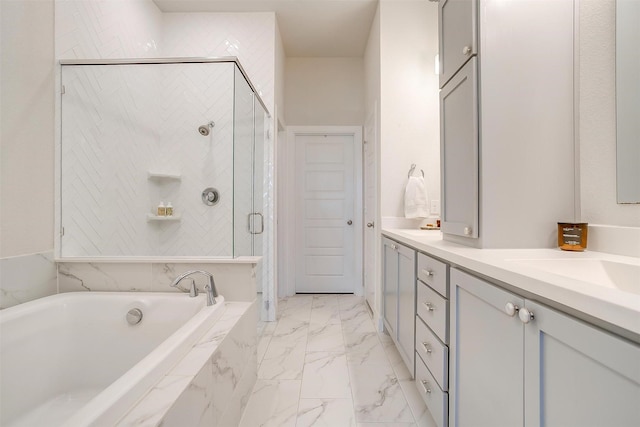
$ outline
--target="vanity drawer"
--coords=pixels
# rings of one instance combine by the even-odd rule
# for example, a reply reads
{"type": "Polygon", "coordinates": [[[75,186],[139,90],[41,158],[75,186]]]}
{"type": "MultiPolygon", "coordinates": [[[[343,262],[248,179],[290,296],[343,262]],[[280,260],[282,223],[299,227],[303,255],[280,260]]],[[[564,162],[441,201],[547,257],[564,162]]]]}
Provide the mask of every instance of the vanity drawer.
{"type": "Polygon", "coordinates": [[[418,278],[445,297],[449,297],[448,290],[448,282],[447,277],[448,269],[448,265],[429,256],[418,252],[417,271],[418,278]]]}
{"type": "Polygon", "coordinates": [[[416,353],[418,353],[440,386],[444,391],[448,391],[448,347],[441,342],[436,336],[423,322],[419,317],[416,317],[416,340],[415,345],[416,353]]]}
{"type": "Polygon", "coordinates": [[[431,414],[439,427],[448,427],[448,393],[441,390],[433,377],[418,355],[416,358],[416,367],[415,382],[419,393],[422,397],[431,414]]]}
{"type": "Polygon", "coordinates": [[[416,302],[417,314],[442,341],[447,345],[449,341],[448,321],[449,307],[449,302],[439,294],[428,286],[419,281],[417,283],[417,298],[416,302]]]}

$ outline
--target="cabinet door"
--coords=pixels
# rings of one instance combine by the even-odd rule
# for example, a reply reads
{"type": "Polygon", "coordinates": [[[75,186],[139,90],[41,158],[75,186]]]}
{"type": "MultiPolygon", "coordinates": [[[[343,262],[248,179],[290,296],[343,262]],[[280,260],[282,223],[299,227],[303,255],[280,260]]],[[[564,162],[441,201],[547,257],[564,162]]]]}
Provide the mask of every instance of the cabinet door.
{"type": "Polygon", "coordinates": [[[413,378],[414,375],[414,347],[415,325],[415,294],[416,278],[415,267],[416,251],[400,245],[398,252],[398,331],[398,345],[400,353],[413,378]]]}
{"type": "Polygon", "coordinates": [[[478,238],[478,148],[477,75],[476,58],[474,58],[440,91],[441,133],[441,167],[443,204],[442,205],[442,233],[478,238]]]}
{"type": "Polygon", "coordinates": [[[504,311],[507,303],[523,307],[523,300],[516,296],[456,269],[451,269],[451,303],[455,306],[451,319],[452,337],[450,374],[452,378],[450,385],[450,415],[453,426],[495,427],[500,426],[518,427],[523,425],[523,402],[524,398],[523,369],[524,328],[517,315],[511,316],[504,311]]]}
{"type": "Polygon", "coordinates": [[[545,426],[613,426],[620,427],[640,425],[640,347],[580,321],[530,301],[526,301],[526,308],[534,313],[534,318],[525,327],[525,425],[530,427],[545,426]]]}
{"type": "Polygon", "coordinates": [[[397,297],[398,293],[398,244],[383,237],[383,315],[384,321],[390,335],[395,338],[397,331],[398,301],[397,297]]]}
{"type": "Polygon", "coordinates": [[[445,85],[469,58],[477,53],[477,0],[440,0],[439,5],[439,42],[440,76],[439,80],[441,88],[445,85]]]}

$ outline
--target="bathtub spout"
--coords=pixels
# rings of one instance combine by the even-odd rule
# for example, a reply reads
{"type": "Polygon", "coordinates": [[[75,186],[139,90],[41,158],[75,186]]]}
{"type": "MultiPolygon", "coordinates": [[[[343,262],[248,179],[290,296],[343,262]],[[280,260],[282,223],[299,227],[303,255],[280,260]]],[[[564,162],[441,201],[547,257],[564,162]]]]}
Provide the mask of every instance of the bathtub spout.
{"type": "MultiPolygon", "coordinates": [[[[204,289],[207,294],[207,306],[213,305],[216,303],[215,299],[218,295],[215,285],[214,279],[212,274],[206,271],[198,270],[191,270],[184,273],[179,276],[171,283],[170,287],[175,287],[185,278],[194,274],[198,273],[207,276],[209,280],[209,284],[205,285],[204,289]]],[[[193,292],[195,285],[192,280],[192,287],[189,295],[193,297],[197,296],[197,287],[195,292],[193,292]]]]}

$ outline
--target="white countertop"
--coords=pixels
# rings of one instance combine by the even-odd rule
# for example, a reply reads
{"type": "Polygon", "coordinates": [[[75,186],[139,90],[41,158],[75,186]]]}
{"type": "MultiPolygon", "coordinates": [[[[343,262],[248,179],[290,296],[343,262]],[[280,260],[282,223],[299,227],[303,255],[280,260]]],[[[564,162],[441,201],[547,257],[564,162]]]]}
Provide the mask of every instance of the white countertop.
{"type": "Polygon", "coordinates": [[[468,247],[442,240],[441,231],[428,231],[408,229],[383,229],[382,234],[401,243],[444,260],[450,264],[493,279],[513,287],[524,296],[569,312],[574,315],[586,314],[586,319],[640,343],[640,295],[622,290],[598,285],[542,270],[516,261],[521,260],[593,259],[617,262],[640,266],[640,258],[623,256],[590,251],[578,252],[563,251],[559,249],[480,249],[468,247]]]}

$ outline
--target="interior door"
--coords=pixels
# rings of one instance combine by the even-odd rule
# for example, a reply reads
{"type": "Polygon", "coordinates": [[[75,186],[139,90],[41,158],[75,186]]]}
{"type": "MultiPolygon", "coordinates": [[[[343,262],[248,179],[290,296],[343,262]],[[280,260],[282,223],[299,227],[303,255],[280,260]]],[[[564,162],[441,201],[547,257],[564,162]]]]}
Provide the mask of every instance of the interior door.
{"type": "Polygon", "coordinates": [[[375,105],[373,110],[365,122],[364,135],[365,142],[363,150],[363,155],[364,165],[363,169],[364,177],[364,220],[366,227],[364,230],[364,243],[363,247],[364,265],[363,271],[364,277],[364,291],[367,302],[374,312],[378,312],[375,300],[376,274],[376,253],[377,249],[375,228],[376,210],[376,158],[377,136],[377,105],[375,105]]]}
{"type": "Polygon", "coordinates": [[[349,293],[354,292],[356,260],[355,227],[362,222],[355,220],[355,173],[354,162],[355,136],[347,134],[295,134],[296,162],[296,250],[295,287],[297,293],[349,293]]]}

